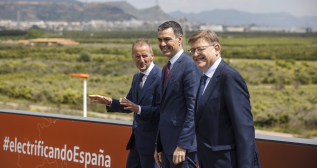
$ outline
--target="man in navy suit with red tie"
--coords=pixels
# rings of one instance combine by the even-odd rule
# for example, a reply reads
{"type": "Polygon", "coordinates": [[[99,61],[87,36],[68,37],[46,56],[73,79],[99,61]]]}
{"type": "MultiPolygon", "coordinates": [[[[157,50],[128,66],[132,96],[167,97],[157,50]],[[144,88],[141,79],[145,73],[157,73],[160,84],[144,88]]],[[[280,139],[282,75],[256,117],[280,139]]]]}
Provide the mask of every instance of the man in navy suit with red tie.
{"type": "Polygon", "coordinates": [[[97,95],[89,95],[89,97],[97,100],[91,101],[96,103],[107,104],[107,112],[120,112],[127,113],[134,112],[134,117],[132,134],[127,145],[127,150],[130,150],[128,155],[126,168],[157,168],[153,155],[155,148],[155,143],[159,120],[160,91],[161,70],[153,61],[154,56],[151,45],[147,39],[139,39],[134,42],[132,48],[132,58],[139,71],[134,75],[131,88],[126,98],[123,98],[119,100],[97,95]]]}
{"type": "Polygon", "coordinates": [[[197,144],[198,161],[201,168],[261,168],[257,147],[255,143],[255,135],[253,121],[253,117],[251,113],[250,98],[247,86],[244,80],[238,72],[222,60],[220,51],[221,47],[217,35],[212,31],[206,29],[193,33],[188,42],[192,45],[189,51],[198,68],[202,70],[204,74],[201,79],[199,89],[197,93],[197,100],[195,106],[195,125],[197,144]]]}
{"type": "Polygon", "coordinates": [[[194,123],[194,107],[196,94],[199,84],[199,80],[202,73],[197,67],[189,55],[188,56],[182,47],[183,33],[180,25],[177,22],[169,21],[162,24],[158,28],[158,33],[159,47],[162,52],[162,54],[168,58],[168,62],[164,67],[162,71],[161,86],[161,96],[160,117],[160,121],[158,130],[156,151],[154,156],[157,164],[161,167],[166,168],[195,168],[197,159],[196,154],[196,147],[194,123]]]}

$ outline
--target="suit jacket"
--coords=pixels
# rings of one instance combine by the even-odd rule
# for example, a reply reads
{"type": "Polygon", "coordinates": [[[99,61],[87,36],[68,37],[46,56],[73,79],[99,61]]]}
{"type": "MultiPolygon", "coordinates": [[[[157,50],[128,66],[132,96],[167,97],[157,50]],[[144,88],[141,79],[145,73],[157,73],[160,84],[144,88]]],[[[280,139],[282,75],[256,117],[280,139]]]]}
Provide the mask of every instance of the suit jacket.
{"type": "Polygon", "coordinates": [[[253,122],[253,117],[251,113],[251,109],[248,90],[244,80],[238,72],[222,60],[217,68],[205,90],[198,105],[198,111],[195,111],[195,120],[198,151],[198,156],[200,167],[205,168],[220,168],[224,167],[228,168],[239,167],[243,168],[260,167],[259,157],[257,147],[255,143],[255,132],[253,122]]]}
{"type": "MultiPolygon", "coordinates": [[[[155,150],[155,143],[159,121],[160,91],[161,70],[155,63],[155,65],[148,76],[144,84],[141,94],[138,100],[137,86],[138,84],[139,72],[134,75],[133,79],[132,86],[126,98],[136,104],[141,105],[141,114],[139,115],[134,112],[133,130],[126,149],[129,150],[133,146],[135,142],[137,148],[140,154],[145,155],[153,155],[155,150]]],[[[111,106],[107,108],[108,112],[118,112],[129,113],[132,111],[123,109],[125,106],[120,105],[119,100],[113,99],[111,106]]]]}
{"type": "Polygon", "coordinates": [[[186,54],[184,51],[182,54],[174,64],[170,71],[166,82],[166,86],[164,88],[164,78],[166,67],[165,65],[162,72],[161,85],[161,94],[160,121],[158,134],[157,139],[157,151],[160,152],[163,150],[168,155],[173,155],[174,151],[177,146],[186,149],[190,152],[196,151],[195,131],[194,126],[194,109],[196,94],[199,84],[199,80],[202,74],[202,70],[198,69],[191,57],[186,54]]]}

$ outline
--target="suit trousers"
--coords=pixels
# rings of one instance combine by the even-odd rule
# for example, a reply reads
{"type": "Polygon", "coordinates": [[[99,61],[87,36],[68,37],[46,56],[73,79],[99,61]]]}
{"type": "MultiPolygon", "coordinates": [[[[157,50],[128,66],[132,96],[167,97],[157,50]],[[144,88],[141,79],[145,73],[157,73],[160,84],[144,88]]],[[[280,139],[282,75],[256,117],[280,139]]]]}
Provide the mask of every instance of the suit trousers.
{"type": "Polygon", "coordinates": [[[186,152],[185,161],[182,162],[176,165],[173,162],[173,155],[167,155],[163,149],[162,154],[162,168],[196,168],[197,156],[196,152],[186,152]]]}
{"type": "Polygon", "coordinates": [[[138,150],[137,149],[135,143],[131,148],[128,155],[127,160],[126,168],[159,168],[156,163],[154,157],[154,152],[153,155],[143,155],[139,154],[138,150]]]}

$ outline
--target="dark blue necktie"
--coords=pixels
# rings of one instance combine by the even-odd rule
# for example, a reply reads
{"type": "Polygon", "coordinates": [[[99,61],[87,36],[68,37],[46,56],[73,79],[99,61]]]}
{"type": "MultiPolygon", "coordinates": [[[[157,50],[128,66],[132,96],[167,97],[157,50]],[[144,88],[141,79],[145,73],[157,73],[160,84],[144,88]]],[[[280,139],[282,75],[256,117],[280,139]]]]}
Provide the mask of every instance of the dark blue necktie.
{"type": "Polygon", "coordinates": [[[140,96],[142,91],[143,85],[142,86],[143,76],[146,74],[141,73],[139,74],[138,83],[137,89],[138,95],[138,100],[140,96]]]}
{"type": "Polygon", "coordinates": [[[204,74],[201,78],[200,86],[199,87],[199,91],[197,96],[196,109],[196,113],[198,110],[198,106],[204,90],[205,87],[206,79],[209,77],[205,75],[204,74]]]}

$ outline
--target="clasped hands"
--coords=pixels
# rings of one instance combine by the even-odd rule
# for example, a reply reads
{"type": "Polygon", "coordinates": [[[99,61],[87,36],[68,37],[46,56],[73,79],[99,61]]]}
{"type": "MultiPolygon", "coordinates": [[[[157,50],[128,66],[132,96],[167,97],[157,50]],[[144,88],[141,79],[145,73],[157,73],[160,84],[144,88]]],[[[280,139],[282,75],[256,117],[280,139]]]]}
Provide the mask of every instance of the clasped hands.
{"type": "MultiPolygon", "coordinates": [[[[124,97],[125,98],[120,98],[119,101],[121,105],[128,106],[123,108],[127,110],[132,110],[130,111],[137,113],[139,112],[139,106],[135,104],[129,100],[124,97]]],[[[93,99],[95,99],[89,102],[93,103],[97,103],[102,104],[111,105],[112,101],[112,98],[107,97],[98,95],[89,95],[89,98],[93,99]]]]}
{"type": "MultiPolygon", "coordinates": [[[[177,146],[177,147],[174,152],[173,155],[173,163],[176,165],[184,161],[185,161],[186,151],[186,149],[182,148],[177,146]]],[[[162,168],[162,161],[161,152],[159,153],[157,153],[157,149],[155,149],[154,157],[157,164],[160,168],[162,168]]]]}

